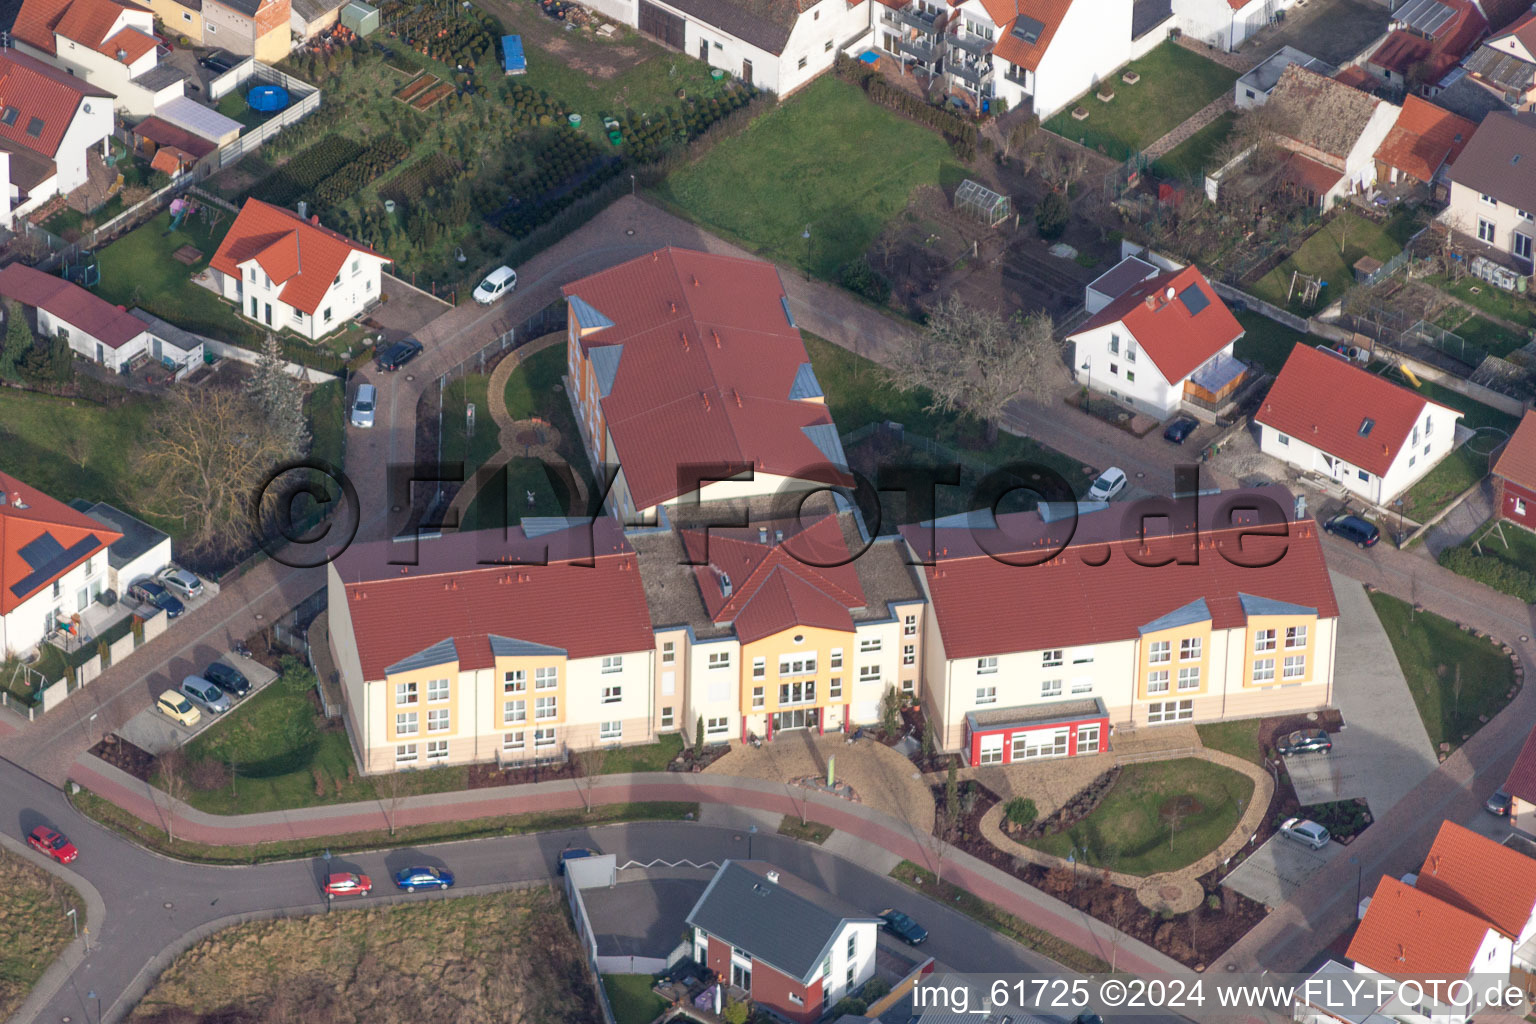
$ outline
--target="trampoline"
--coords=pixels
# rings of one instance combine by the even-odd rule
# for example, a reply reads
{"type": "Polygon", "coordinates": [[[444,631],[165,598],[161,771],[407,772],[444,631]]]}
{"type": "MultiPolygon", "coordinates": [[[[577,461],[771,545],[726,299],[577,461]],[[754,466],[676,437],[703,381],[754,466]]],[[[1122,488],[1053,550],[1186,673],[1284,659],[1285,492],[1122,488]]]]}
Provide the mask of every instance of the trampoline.
{"type": "Polygon", "coordinates": [[[246,98],[248,104],[251,109],[261,112],[275,112],[286,108],[290,101],[288,92],[284,87],[268,84],[252,86],[248,92],[246,98]]]}

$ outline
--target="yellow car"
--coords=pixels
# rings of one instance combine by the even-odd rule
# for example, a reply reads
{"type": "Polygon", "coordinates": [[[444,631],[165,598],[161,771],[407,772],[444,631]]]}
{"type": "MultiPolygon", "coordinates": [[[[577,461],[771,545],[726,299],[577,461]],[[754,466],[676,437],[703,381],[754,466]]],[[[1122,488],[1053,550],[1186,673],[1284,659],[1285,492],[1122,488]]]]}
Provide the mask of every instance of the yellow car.
{"type": "Polygon", "coordinates": [[[159,711],[182,725],[190,727],[198,724],[201,718],[201,713],[184,695],[175,690],[167,690],[160,695],[156,705],[159,711]]]}

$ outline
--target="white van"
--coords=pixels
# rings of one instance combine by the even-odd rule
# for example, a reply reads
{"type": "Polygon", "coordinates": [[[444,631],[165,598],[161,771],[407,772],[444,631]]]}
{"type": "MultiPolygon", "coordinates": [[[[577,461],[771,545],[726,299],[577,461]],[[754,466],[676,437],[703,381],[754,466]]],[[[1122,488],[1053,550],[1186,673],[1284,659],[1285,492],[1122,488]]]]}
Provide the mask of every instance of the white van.
{"type": "Polygon", "coordinates": [[[377,393],[374,385],[363,383],[357,389],[351,413],[351,422],[354,427],[371,428],[374,424],[377,393]]]}

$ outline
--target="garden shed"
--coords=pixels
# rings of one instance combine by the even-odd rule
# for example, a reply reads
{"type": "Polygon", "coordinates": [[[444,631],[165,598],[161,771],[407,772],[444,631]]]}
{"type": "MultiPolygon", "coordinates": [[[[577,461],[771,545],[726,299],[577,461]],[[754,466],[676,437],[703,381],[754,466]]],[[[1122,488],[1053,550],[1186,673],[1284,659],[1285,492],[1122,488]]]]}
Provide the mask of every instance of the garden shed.
{"type": "Polygon", "coordinates": [[[366,37],[380,28],[380,13],[376,8],[358,0],[353,0],[343,7],[340,16],[341,24],[359,36],[366,37]]]}
{"type": "Polygon", "coordinates": [[[972,180],[965,179],[955,193],[954,205],[957,210],[990,227],[995,226],[1012,215],[1011,204],[1008,197],[995,192],[972,180]]]}

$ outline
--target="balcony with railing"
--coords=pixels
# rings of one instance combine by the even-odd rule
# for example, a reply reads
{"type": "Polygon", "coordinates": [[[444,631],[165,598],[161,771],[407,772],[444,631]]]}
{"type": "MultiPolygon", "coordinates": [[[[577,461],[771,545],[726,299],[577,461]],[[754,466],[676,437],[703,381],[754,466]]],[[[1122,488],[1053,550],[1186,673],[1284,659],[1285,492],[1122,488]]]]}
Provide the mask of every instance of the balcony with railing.
{"type": "Polygon", "coordinates": [[[1026,90],[1031,88],[1028,71],[1015,65],[1009,64],[1003,75],[1003,79],[1026,90]]]}
{"type": "Polygon", "coordinates": [[[948,37],[948,41],[956,48],[977,56],[983,56],[992,52],[994,42],[981,36],[962,32],[948,37]]]}
{"type": "Polygon", "coordinates": [[[915,38],[902,37],[898,39],[897,44],[900,51],[909,56],[930,65],[942,54],[930,37],[919,36],[915,38]]]}
{"type": "Polygon", "coordinates": [[[970,86],[974,89],[980,89],[992,80],[994,72],[993,67],[988,63],[977,62],[969,63],[964,63],[960,61],[953,61],[947,66],[947,70],[953,75],[970,86]]]}
{"type": "Polygon", "coordinates": [[[937,34],[939,16],[937,12],[920,10],[915,4],[910,4],[896,12],[900,23],[926,34],[937,34]]]}

